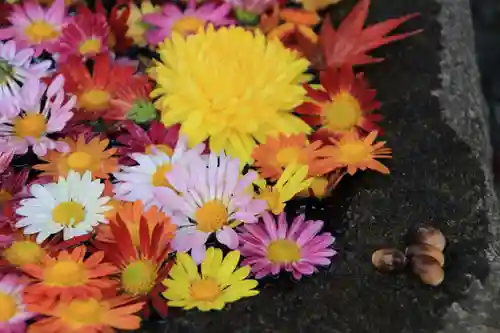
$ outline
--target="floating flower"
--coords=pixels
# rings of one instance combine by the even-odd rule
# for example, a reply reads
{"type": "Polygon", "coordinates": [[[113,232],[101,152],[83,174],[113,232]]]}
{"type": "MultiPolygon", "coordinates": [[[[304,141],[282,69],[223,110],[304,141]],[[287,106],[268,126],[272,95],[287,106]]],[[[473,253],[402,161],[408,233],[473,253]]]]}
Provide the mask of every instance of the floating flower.
{"type": "Polygon", "coordinates": [[[281,176],[286,167],[293,164],[309,166],[309,175],[312,176],[330,171],[320,167],[320,162],[319,157],[321,153],[321,148],[322,143],[318,141],[310,143],[304,134],[292,135],[288,136],[281,134],[277,137],[269,137],[265,143],[259,145],[254,148],[252,156],[255,160],[254,166],[258,168],[260,174],[265,178],[276,180],[281,176]]]}
{"type": "Polygon", "coordinates": [[[142,201],[147,210],[153,205],[164,208],[154,195],[154,189],[172,186],[165,175],[177,168],[184,168],[191,164],[195,163],[201,159],[201,153],[204,149],[204,145],[199,145],[191,149],[187,149],[186,137],[179,139],[174,151],[170,155],[160,151],[156,151],[150,154],[131,153],[130,157],[137,162],[137,165],[131,166],[123,166],[120,172],[113,174],[117,181],[114,188],[115,195],[115,199],[125,201],[134,202],[138,200],[142,201]]]}
{"type": "Polygon", "coordinates": [[[126,35],[131,38],[132,38],[135,44],[141,47],[146,46],[145,34],[150,27],[147,23],[144,22],[144,15],[150,14],[157,13],[161,12],[161,8],[157,6],[152,4],[150,0],[140,2],[140,7],[133,3],[133,2],[129,4],[130,14],[127,21],[128,29],[126,35]]]}
{"type": "Polygon", "coordinates": [[[66,301],[78,298],[93,297],[97,298],[102,296],[102,292],[117,285],[108,276],[117,273],[117,268],[110,264],[102,262],[104,258],[104,252],[95,252],[85,260],[86,250],[85,246],[78,246],[70,252],[63,250],[55,257],[46,254],[42,263],[34,264],[26,264],[22,268],[25,273],[32,277],[33,283],[25,288],[25,300],[27,304],[45,305],[50,308],[57,300],[66,301]]]}
{"type": "Polygon", "coordinates": [[[6,42],[0,42],[0,102],[2,105],[0,112],[0,121],[11,118],[17,114],[17,101],[20,97],[21,86],[28,80],[35,80],[47,75],[47,71],[51,65],[51,61],[41,61],[37,64],[33,63],[34,50],[29,48],[22,49],[17,46],[15,41],[11,40],[6,42]]]}
{"type": "Polygon", "coordinates": [[[206,249],[205,244],[210,234],[215,233],[217,240],[231,249],[235,249],[238,244],[238,236],[232,228],[241,223],[255,223],[266,207],[266,201],[253,199],[252,192],[249,188],[258,175],[253,170],[242,176],[239,160],[228,157],[223,154],[218,157],[214,152],[206,159],[190,163],[187,168],[178,168],[166,175],[171,187],[161,187],[154,190],[157,198],[166,208],[174,213],[179,218],[176,236],[173,242],[173,249],[180,251],[192,251],[193,258],[199,263],[204,258],[206,249]]]}
{"type": "Polygon", "coordinates": [[[0,28],[0,40],[14,39],[17,44],[20,48],[31,47],[35,48],[35,55],[38,56],[44,50],[52,52],[59,41],[63,27],[68,22],[67,10],[63,0],[55,0],[51,7],[45,8],[33,1],[24,1],[22,5],[14,5],[11,13],[9,19],[11,26],[6,28],[0,28]]]}
{"type": "Polygon", "coordinates": [[[292,164],[287,167],[274,186],[266,186],[265,180],[256,183],[259,187],[259,193],[256,197],[267,202],[268,207],[275,215],[280,214],[284,210],[286,202],[290,200],[296,195],[310,187],[313,182],[313,179],[308,179],[308,166],[299,166],[292,164]]]}
{"type": "Polygon", "coordinates": [[[166,40],[159,49],[161,59],[152,70],[151,74],[159,86],[153,91],[152,96],[161,96],[157,102],[159,109],[163,111],[162,120],[166,127],[181,122],[181,133],[186,133],[191,145],[202,142],[208,138],[211,151],[219,153],[224,149],[227,154],[239,158],[242,164],[248,163],[256,141],[262,142],[270,135],[279,133],[290,134],[309,132],[310,127],[293,114],[292,110],[304,101],[305,91],[301,84],[305,79],[303,72],[308,68],[308,61],[298,58],[277,40],[267,40],[259,31],[251,32],[240,27],[220,28],[216,30],[211,26],[205,31],[200,31],[190,38],[184,39],[175,34],[172,40],[166,40]],[[203,57],[198,56],[203,49],[203,57]]]}
{"type": "Polygon", "coordinates": [[[31,80],[23,85],[20,92],[20,97],[17,103],[19,107],[14,117],[4,121],[0,121],[0,151],[13,151],[17,154],[23,154],[27,153],[29,147],[32,147],[34,153],[40,156],[45,155],[48,150],[54,150],[63,151],[68,147],[63,143],[57,142],[49,138],[47,135],[61,131],[69,120],[73,115],[71,110],[75,103],[74,96],[68,100],[63,89],[64,79],[62,76],[57,76],[48,87],[43,83],[37,80],[31,80]]]}
{"type": "Polygon", "coordinates": [[[100,140],[99,137],[95,137],[90,140],[86,140],[84,136],[80,135],[77,140],[67,138],[62,141],[70,148],[65,153],[52,151],[40,159],[47,163],[34,165],[33,169],[42,170],[42,176],[50,176],[56,181],[61,177],[66,178],[70,170],[74,171],[82,175],[86,172],[90,172],[93,179],[101,178],[105,179],[109,178],[109,174],[118,170],[118,158],[112,157],[116,151],[116,148],[107,148],[109,145],[109,139],[100,140]]]}
{"type": "MultiPolygon", "coordinates": [[[[107,258],[120,270],[120,283],[122,291],[128,295],[132,296],[141,301],[151,299],[152,304],[159,314],[166,317],[167,311],[167,306],[160,294],[164,289],[161,283],[167,276],[170,266],[166,261],[170,252],[170,245],[168,241],[165,237],[165,227],[170,226],[159,219],[154,225],[144,216],[140,216],[136,224],[138,224],[138,230],[133,235],[138,235],[138,239],[134,239],[130,231],[130,227],[121,220],[120,215],[117,215],[116,219],[111,222],[109,226],[114,239],[117,240],[113,244],[109,243],[104,247],[107,258]]],[[[149,316],[149,308],[145,315],[149,316]]]]}
{"type": "Polygon", "coordinates": [[[104,212],[110,208],[104,205],[109,201],[109,197],[101,197],[104,186],[99,180],[92,181],[90,172],[86,172],[82,177],[78,172],[70,171],[67,178],[60,178],[58,182],[44,185],[35,184],[31,186],[30,191],[33,197],[21,201],[20,208],[16,209],[17,214],[23,216],[15,225],[19,228],[24,228],[23,233],[28,234],[37,234],[36,242],[41,243],[51,235],[63,231],[64,241],[90,233],[100,223],[106,223],[104,212]]]}
{"type": "Polygon", "coordinates": [[[279,215],[277,223],[271,214],[265,213],[262,219],[263,223],[242,226],[242,233],[239,234],[241,243],[240,248],[241,253],[245,258],[241,265],[250,265],[252,271],[258,279],[271,274],[275,275],[284,270],[291,273],[295,279],[299,279],[304,275],[312,275],[316,270],[316,266],[326,266],[330,264],[331,258],[337,252],[330,248],[335,239],[330,233],[319,233],[323,226],[323,221],[306,221],[303,215],[297,216],[289,227],[284,213],[279,215]]]}
{"type": "Polygon", "coordinates": [[[347,172],[352,176],[358,169],[362,170],[371,169],[384,174],[389,174],[389,169],[380,162],[376,160],[377,158],[386,159],[391,158],[391,148],[384,148],[386,142],[380,142],[373,144],[378,135],[377,131],[371,131],[366,138],[361,137],[355,132],[349,132],[343,135],[338,139],[330,138],[334,145],[323,147],[322,154],[323,159],[322,164],[325,168],[335,169],[336,168],[347,168],[347,172]]]}
{"type": "MultiPolygon", "coordinates": [[[[119,218],[121,222],[125,225],[128,230],[134,246],[138,248],[140,247],[140,235],[139,230],[141,220],[144,219],[148,226],[151,237],[153,231],[157,225],[162,225],[161,243],[165,244],[169,242],[174,238],[176,227],[172,222],[170,217],[166,215],[155,206],[145,210],[142,201],[136,201],[134,202],[126,202],[121,204],[115,215],[109,218],[111,224],[119,218]]],[[[104,224],[99,226],[96,237],[99,242],[108,243],[115,243],[123,241],[115,237],[112,232],[110,224],[104,224]]]]}
{"type": "Polygon", "coordinates": [[[27,284],[26,279],[20,276],[9,274],[0,277],[0,332],[5,333],[22,333],[26,331],[26,321],[34,317],[35,314],[27,311],[26,306],[23,300],[23,292],[27,284]]]}
{"type": "Polygon", "coordinates": [[[240,258],[240,251],[231,251],[223,258],[222,250],[214,248],[208,248],[206,257],[201,265],[201,277],[195,262],[188,254],[182,252],[178,253],[176,263],[170,270],[170,277],[163,282],[168,289],[162,295],[169,300],[168,305],[172,307],[182,307],[187,310],[196,308],[202,311],[216,310],[220,310],[228,303],[234,302],[242,298],[254,296],[260,293],[253,288],[257,288],[257,281],[246,279],[250,272],[250,268],[247,266],[236,269],[240,258]]]}
{"type": "Polygon", "coordinates": [[[209,23],[218,26],[227,25],[235,22],[227,17],[231,10],[230,4],[223,4],[219,5],[212,3],[203,4],[200,8],[196,8],[197,5],[195,0],[189,0],[186,8],[184,12],[177,6],[173,4],[165,4],[162,8],[161,13],[156,13],[148,14],[143,16],[143,21],[153,27],[146,32],[146,37],[149,43],[153,45],[157,45],[162,42],[167,38],[171,37],[172,33],[177,33],[184,36],[195,33],[204,28],[209,23]]]}
{"type": "Polygon", "coordinates": [[[62,35],[56,49],[60,56],[59,61],[63,62],[71,55],[75,55],[86,58],[89,57],[94,57],[99,54],[108,51],[108,46],[109,28],[105,15],[93,13],[89,11],[81,11],[73,17],[71,22],[62,30],[62,35]]]}
{"type": "Polygon", "coordinates": [[[171,156],[178,140],[179,136],[179,126],[174,126],[167,129],[161,122],[155,121],[151,122],[147,131],[132,122],[126,122],[123,127],[128,133],[121,134],[116,140],[121,145],[118,149],[118,154],[121,155],[120,163],[128,165],[136,163],[127,155],[134,153],[152,154],[157,151],[160,151],[170,156],[171,156]]]}
{"type": "Polygon", "coordinates": [[[381,116],[377,114],[371,114],[372,111],[380,107],[380,103],[374,99],[376,91],[368,88],[368,83],[361,72],[355,75],[351,66],[345,66],[340,69],[332,68],[320,73],[321,84],[320,89],[315,89],[305,84],[310,99],[295,110],[300,114],[303,120],[313,127],[317,126],[333,135],[337,135],[354,130],[365,132],[369,132],[380,129],[375,123],[381,120],[381,116]]]}
{"type": "Polygon", "coordinates": [[[142,82],[145,86],[147,83],[147,78],[140,76],[133,76],[136,71],[136,67],[127,63],[113,62],[108,54],[101,54],[96,56],[94,66],[91,74],[85,64],[77,57],[69,57],[67,62],[59,64],[59,72],[63,74],[66,79],[65,87],[67,91],[77,96],[77,105],[79,109],[77,116],[82,119],[87,119],[94,120],[100,117],[109,120],[115,120],[124,119],[126,115],[121,108],[112,103],[122,96],[117,96],[117,92],[128,85],[137,84],[136,82],[142,82]]]}
{"type": "Polygon", "coordinates": [[[53,308],[48,308],[37,305],[31,305],[29,308],[46,317],[41,319],[30,325],[29,333],[78,333],[82,332],[91,333],[114,333],[115,329],[124,330],[134,330],[140,327],[141,318],[137,314],[142,308],[144,303],[131,303],[135,300],[124,296],[119,296],[111,298],[98,297],[82,298],[62,301],[53,308]]]}

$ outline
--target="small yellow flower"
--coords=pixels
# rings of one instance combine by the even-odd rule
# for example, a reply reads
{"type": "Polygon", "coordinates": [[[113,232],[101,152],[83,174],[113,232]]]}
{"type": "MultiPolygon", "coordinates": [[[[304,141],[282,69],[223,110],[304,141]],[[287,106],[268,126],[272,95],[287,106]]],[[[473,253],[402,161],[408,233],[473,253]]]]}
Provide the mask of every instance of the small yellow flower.
{"type": "Polygon", "coordinates": [[[174,307],[182,307],[187,310],[197,308],[202,311],[216,310],[220,310],[228,303],[234,302],[242,298],[257,295],[259,292],[253,288],[257,287],[257,280],[246,279],[250,272],[250,267],[246,266],[236,269],[240,258],[240,251],[231,251],[223,258],[222,250],[211,247],[207,249],[206,256],[201,265],[201,276],[200,276],[198,267],[190,255],[178,251],[176,263],[171,269],[169,274],[170,278],[163,281],[163,283],[168,289],[162,294],[168,301],[168,305],[174,307]]]}
{"type": "Polygon", "coordinates": [[[132,2],[130,5],[130,13],[129,17],[127,21],[128,29],[126,35],[133,39],[134,43],[139,46],[143,47],[147,44],[144,36],[147,30],[148,30],[148,26],[142,19],[144,15],[154,13],[160,12],[161,8],[152,4],[150,1],[143,1],[140,6],[140,8],[132,2]]]}

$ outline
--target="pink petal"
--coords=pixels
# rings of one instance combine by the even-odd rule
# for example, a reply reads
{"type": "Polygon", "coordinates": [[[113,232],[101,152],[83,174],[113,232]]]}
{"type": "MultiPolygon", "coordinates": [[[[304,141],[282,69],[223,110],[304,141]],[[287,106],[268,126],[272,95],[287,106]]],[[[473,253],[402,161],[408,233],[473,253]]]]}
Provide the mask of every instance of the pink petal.
{"type": "Polygon", "coordinates": [[[232,249],[236,249],[238,246],[239,241],[238,234],[231,228],[227,226],[226,226],[221,230],[220,230],[216,233],[216,237],[219,242],[225,245],[229,248],[232,249]]]}

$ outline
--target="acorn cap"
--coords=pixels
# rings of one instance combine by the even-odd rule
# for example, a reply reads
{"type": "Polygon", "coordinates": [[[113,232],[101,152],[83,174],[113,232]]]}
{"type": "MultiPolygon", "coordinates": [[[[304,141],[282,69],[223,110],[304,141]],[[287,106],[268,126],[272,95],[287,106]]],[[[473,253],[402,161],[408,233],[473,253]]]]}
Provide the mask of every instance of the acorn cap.
{"type": "Polygon", "coordinates": [[[402,270],[406,266],[407,262],[407,258],[403,252],[397,249],[379,249],[373,253],[372,258],[372,263],[378,270],[386,272],[390,272],[402,270]]]}
{"type": "Polygon", "coordinates": [[[425,284],[433,286],[437,286],[441,284],[444,280],[445,273],[443,269],[437,261],[432,257],[424,255],[417,255],[412,258],[412,270],[421,280],[425,284]]]}
{"type": "Polygon", "coordinates": [[[427,226],[429,227],[419,227],[415,232],[415,242],[421,244],[427,244],[432,246],[442,251],[443,251],[446,245],[446,240],[443,234],[439,229],[433,227],[427,226]]]}
{"type": "Polygon", "coordinates": [[[413,245],[407,248],[406,251],[406,255],[410,257],[421,255],[429,256],[433,258],[439,263],[441,267],[443,267],[445,262],[444,254],[438,249],[430,245],[424,244],[416,244],[418,245],[413,245]]]}

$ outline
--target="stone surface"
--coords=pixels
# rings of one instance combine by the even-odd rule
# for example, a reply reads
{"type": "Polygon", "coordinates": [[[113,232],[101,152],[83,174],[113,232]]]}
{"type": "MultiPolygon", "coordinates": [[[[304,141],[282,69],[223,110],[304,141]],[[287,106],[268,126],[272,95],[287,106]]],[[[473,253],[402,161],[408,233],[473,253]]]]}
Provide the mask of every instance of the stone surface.
{"type": "MultiPolygon", "coordinates": [[[[424,27],[425,32],[402,42],[384,47],[375,53],[386,58],[385,62],[365,68],[367,76],[379,93],[378,97],[384,104],[380,111],[384,116],[385,139],[394,150],[394,159],[387,163],[392,171],[390,178],[369,172],[345,181],[328,204],[307,208],[308,217],[325,219],[327,229],[333,232],[346,228],[336,245],[341,253],[330,268],[297,283],[285,277],[262,281],[260,295],[228,306],[224,311],[208,313],[173,311],[167,322],[149,322],[141,332],[200,333],[234,332],[239,333],[353,333],[486,332],[497,332],[500,327],[497,303],[499,280],[496,244],[498,213],[490,169],[491,153],[487,131],[487,113],[479,90],[478,75],[473,54],[473,39],[468,0],[378,0],[373,2],[369,20],[373,22],[420,11],[421,16],[401,28],[405,31],[424,27]],[[448,238],[449,245],[446,249],[446,280],[439,288],[424,287],[412,274],[384,275],[374,270],[370,261],[371,253],[380,247],[393,246],[404,247],[406,231],[422,223],[429,223],[441,229],[448,238]]],[[[346,0],[335,12],[335,17],[342,17],[353,3],[346,0]]]]}

